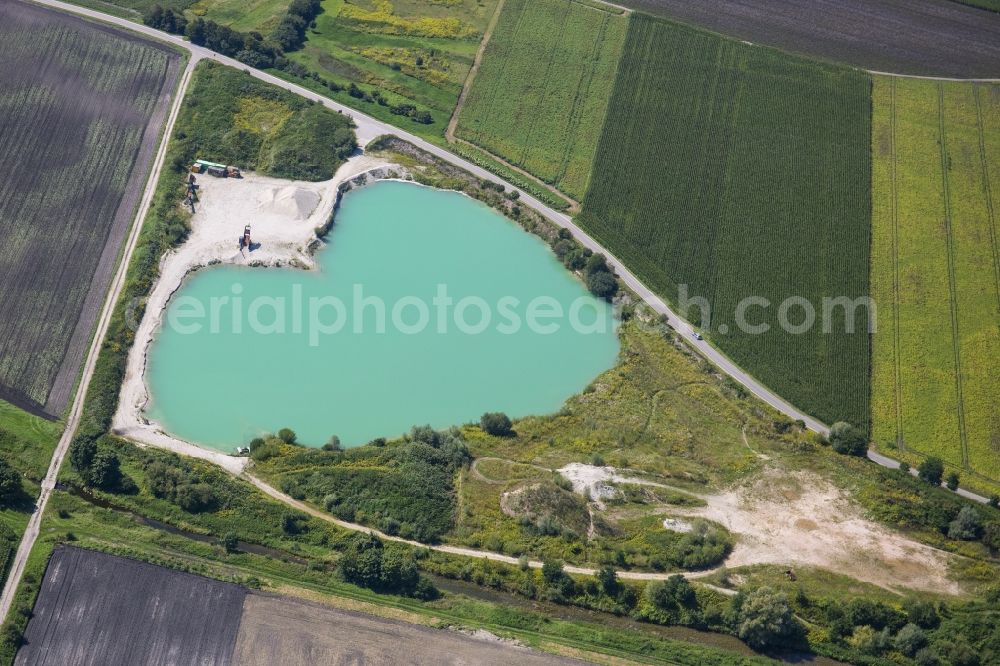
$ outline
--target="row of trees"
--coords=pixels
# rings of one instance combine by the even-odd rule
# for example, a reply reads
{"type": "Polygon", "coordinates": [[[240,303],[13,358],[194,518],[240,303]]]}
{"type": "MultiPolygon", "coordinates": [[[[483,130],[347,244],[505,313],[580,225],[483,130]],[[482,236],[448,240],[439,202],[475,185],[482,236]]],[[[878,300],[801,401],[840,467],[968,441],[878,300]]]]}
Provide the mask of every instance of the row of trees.
{"type": "MultiPolygon", "coordinates": [[[[827,441],[836,452],[846,455],[862,457],[867,456],[868,446],[868,439],[863,431],[846,422],[837,422],[831,428],[827,441]]],[[[943,482],[946,487],[953,491],[957,490],[960,484],[960,476],[958,472],[952,470],[946,475],[943,461],[938,456],[928,456],[917,466],[917,477],[922,480],[934,486],[940,486],[943,482]]],[[[902,461],[900,468],[904,473],[910,473],[910,467],[908,463],[902,461]]],[[[1000,498],[995,495],[990,500],[990,504],[995,507],[1000,505],[1000,498]]]]}
{"type": "MultiPolygon", "coordinates": [[[[300,49],[306,41],[306,28],[315,27],[315,19],[323,9],[320,0],[293,0],[275,30],[266,38],[258,32],[240,32],[210,20],[199,17],[189,22],[182,12],[155,4],[144,15],[144,24],[174,34],[184,35],[194,44],[205,47],[258,69],[277,68],[299,78],[310,78],[333,92],[345,91],[345,87],[308,70],[305,66],[286,58],[284,54],[300,49]]],[[[350,97],[388,107],[392,114],[403,116],[422,124],[431,124],[434,120],[430,112],[408,103],[392,104],[378,91],[367,92],[351,81],[346,89],[350,97]]]]}
{"type": "Polygon", "coordinates": [[[561,228],[552,243],[552,248],[556,255],[569,270],[582,272],[586,284],[591,293],[600,298],[611,301],[618,292],[618,283],[613,272],[607,263],[606,257],[602,254],[595,254],[589,249],[583,247],[573,239],[572,234],[568,229],[561,228]]]}

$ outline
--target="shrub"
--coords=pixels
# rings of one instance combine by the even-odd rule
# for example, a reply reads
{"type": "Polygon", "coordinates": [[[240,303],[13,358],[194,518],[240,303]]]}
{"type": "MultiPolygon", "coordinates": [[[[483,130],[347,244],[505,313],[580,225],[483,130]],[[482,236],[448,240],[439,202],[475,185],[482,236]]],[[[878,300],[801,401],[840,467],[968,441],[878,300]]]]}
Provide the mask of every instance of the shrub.
{"type": "Polygon", "coordinates": [[[918,474],[919,478],[928,483],[935,485],[940,485],[944,470],[943,463],[941,459],[935,456],[931,456],[922,461],[918,467],[918,474]]]}
{"type": "Polygon", "coordinates": [[[297,436],[295,432],[288,428],[283,428],[278,431],[277,436],[280,440],[287,444],[293,444],[297,441],[297,436]]]}
{"type": "Polygon", "coordinates": [[[90,485],[105,490],[110,490],[118,486],[122,479],[120,468],[120,462],[116,454],[108,449],[101,449],[95,454],[91,463],[85,474],[85,481],[90,485]]]}
{"type": "Polygon", "coordinates": [[[866,455],[868,446],[867,439],[863,432],[848,423],[842,421],[834,424],[831,428],[829,438],[830,444],[835,451],[845,455],[862,456],[866,455]]]}
{"type": "Polygon", "coordinates": [[[187,20],[182,12],[170,8],[164,9],[158,4],[154,4],[143,16],[143,22],[150,27],[170,33],[175,34],[184,34],[187,27],[187,20]]]}
{"type": "Polygon", "coordinates": [[[480,420],[480,425],[483,431],[491,435],[501,437],[507,437],[513,434],[511,421],[507,415],[501,412],[491,412],[483,414],[480,420]]]}
{"type": "Polygon", "coordinates": [[[894,641],[894,647],[906,656],[912,657],[922,648],[927,644],[927,640],[926,636],[921,628],[915,624],[909,623],[902,628],[897,635],[894,641]]]}
{"type": "Polygon", "coordinates": [[[188,483],[178,487],[177,489],[175,501],[178,506],[184,510],[192,513],[196,513],[210,509],[214,506],[216,499],[211,486],[205,483],[188,483]]]}
{"type": "Polygon", "coordinates": [[[386,592],[427,599],[434,598],[439,595],[431,583],[419,575],[414,558],[410,551],[396,547],[385,547],[382,541],[373,535],[357,533],[351,536],[347,547],[338,564],[338,572],[348,582],[380,592],[386,592]]]}
{"type": "Polygon", "coordinates": [[[398,525],[399,533],[424,542],[434,542],[453,526],[455,503],[454,488],[455,472],[469,461],[468,449],[457,431],[438,432],[427,426],[412,428],[407,441],[389,444],[353,447],[335,455],[319,450],[302,448],[291,450],[274,446],[275,454],[261,455],[273,446],[269,443],[251,455],[278,477],[286,493],[315,502],[340,519],[361,522],[374,527],[398,525]]]}
{"type": "Polygon", "coordinates": [[[148,491],[154,496],[171,502],[191,513],[198,513],[215,507],[216,499],[212,486],[205,482],[189,467],[178,458],[174,457],[175,465],[159,461],[149,464],[146,470],[146,483],[148,491]]]}
{"type": "Polygon", "coordinates": [[[611,273],[606,271],[598,271],[588,275],[586,281],[587,287],[595,296],[610,301],[616,294],[618,290],[618,285],[617,281],[611,273]]]}
{"type": "Polygon", "coordinates": [[[957,540],[976,540],[982,531],[982,522],[979,514],[972,506],[963,506],[953,521],[949,524],[948,531],[948,537],[957,540]]]}
{"type": "Polygon", "coordinates": [[[939,625],[940,619],[933,603],[912,599],[905,602],[904,607],[909,623],[914,624],[923,629],[934,629],[939,625]]]}
{"type": "Polygon", "coordinates": [[[7,501],[22,492],[21,478],[21,474],[7,463],[4,459],[0,458],[0,500],[7,501]]]}
{"type": "Polygon", "coordinates": [[[689,582],[683,576],[675,575],[664,581],[653,581],[648,584],[643,593],[644,604],[640,610],[640,616],[662,624],[696,625],[700,624],[700,611],[695,593],[689,582]]]}
{"type": "Polygon", "coordinates": [[[71,465],[75,471],[82,474],[89,468],[97,452],[97,445],[94,437],[82,434],[78,434],[73,440],[70,447],[69,455],[71,465]]]}
{"type": "Polygon", "coordinates": [[[236,534],[231,532],[224,535],[221,541],[224,549],[228,553],[233,553],[237,552],[239,540],[236,534]]]}
{"type": "Polygon", "coordinates": [[[906,616],[901,612],[881,602],[863,598],[857,598],[848,603],[845,609],[845,616],[853,627],[869,626],[876,630],[881,630],[887,627],[893,631],[900,629],[906,622],[906,616]]]}
{"type": "Polygon", "coordinates": [[[957,472],[951,471],[947,476],[945,482],[946,487],[951,490],[954,491],[958,489],[960,481],[960,477],[957,472]]]}
{"type": "Polygon", "coordinates": [[[734,598],[732,610],[737,635],[755,649],[762,649],[788,641],[801,630],[794,616],[786,596],[768,587],[761,587],[747,592],[742,591],[734,598]]]}

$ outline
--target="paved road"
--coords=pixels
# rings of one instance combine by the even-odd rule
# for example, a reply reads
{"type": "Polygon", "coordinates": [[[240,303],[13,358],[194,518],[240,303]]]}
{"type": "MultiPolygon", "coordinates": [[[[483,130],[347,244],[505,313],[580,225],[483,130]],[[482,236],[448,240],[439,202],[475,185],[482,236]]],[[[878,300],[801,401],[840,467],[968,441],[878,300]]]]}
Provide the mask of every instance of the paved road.
{"type": "Polygon", "coordinates": [[[123,287],[129,262],[137,243],[143,220],[150,206],[165,157],[168,142],[197,59],[192,58],[182,74],[167,119],[164,132],[150,172],[149,179],[123,250],[123,255],[106,298],[86,360],[82,376],[74,398],[65,429],[57,445],[45,477],[42,482],[40,495],[12,563],[0,600],[0,624],[5,620],[12,604],[15,592],[22,576],[27,558],[38,536],[40,523],[49,498],[54,488],[59,470],[79,425],[86,394],[113,311],[123,287]]]}
{"type": "MultiPolygon", "coordinates": [[[[578,242],[595,252],[603,253],[624,283],[657,312],[666,316],[668,322],[690,346],[764,402],[791,418],[801,420],[813,431],[827,433],[828,427],[769,390],[707,342],[696,338],[694,328],[680,318],[613,255],[577,226],[569,216],[552,209],[526,192],[510,185],[491,173],[423,139],[265,72],[253,69],[235,60],[141,24],[56,0],[30,0],[38,4],[118,26],[176,46],[191,54],[170,113],[164,134],[136,220],[143,219],[149,207],[166,152],[166,138],[170,136],[194,66],[204,58],[246,71],[255,77],[315,101],[351,117],[357,126],[358,141],[363,145],[381,134],[394,134],[426,151],[479,177],[519,192],[520,201],[572,233],[578,242]]],[[[0,600],[0,623],[7,616],[28,555],[38,535],[40,521],[60,468],[79,423],[85,396],[114,305],[121,291],[129,261],[136,244],[141,224],[135,223],[132,229],[116,276],[99,321],[65,430],[58,445],[43,483],[38,503],[19,546],[0,600]]],[[[258,487],[281,501],[311,513],[315,511],[252,477],[258,487]]],[[[496,553],[441,546],[446,552],[505,561],[514,559],[496,553]]],[[[888,468],[899,468],[899,462],[871,451],[867,458],[888,468]]],[[[985,497],[960,489],[958,493],[964,497],[986,503],[985,497]]],[[[622,577],[650,579],[659,575],[622,572],[622,577]]],[[[575,573],[594,573],[589,569],[566,567],[575,573]]],[[[344,524],[354,530],[361,526],[344,524]]]]}
{"type": "Polygon", "coordinates": [[[579,242],[592,251],[606,254],[609,263],[625,284],[657,312],[667,315],[668,323],[695,349],[718,368],[744,386],[753,394],[790,418],[803,420],[809,428],[818,432],[828,432],[828,427],[766,388],[706,341],[696,339],[693,327],[679,318],[664,301],[638,279],[622,262],[575,224],[570,216],[552,209],[526,192],[522,191],[489,172],[440,147],[426,141],[397,127],[376,119],[294,84],[182,39],[134,22],[55,0],[31,0],[37,3],[110,23],[174,45],[192,53],[192,61],[206,59],[247,71],[255,77],[315,101],[351,117],[357,126],[358,140],[363,145],[382,134],[393,134],[446,161],[460,167],[482,179],[505,185],[507,189],[518,191],[522,202],[561,227],[568,229],[579,242]]]}
{"type": "MultiPolygon", "coordinates": [[[[116,25],[174,45],[191,53],[191,65],[204,58],[246,71],[257,78],[315,101],[351,117],[356,125],[359,142],[363,145],[381,134],[393,134],[448,162],[460,167],[482,179],[505,185],[507,189],[518,191],[522,202],[561,227],[568,229],[581,244],[595,252],[603,253],[624,283],[658,313],[666,315],[668,322],[688,344],[723,372],[738,382],[754,395],[790,418],[803,421],[810,430],[826,434],[829,430],[828,426],[810,416],[763,385],[709,343],[696,337],[694,328],[675,314],[665,302],[635,276],[623,263],[575,224],[570,216],[552,209],[531,195],[507,183],[497,176],[440,147],[397,127],[371,117],[276,76],[249,67],[238,61],[193,44],[181,38],[131,21],[56,0],[31,0],[36,3],[116,25]]],[[[868,457],[874,462],[892,468],[898,468],[899,462],[871,451],[868,457]]],[[[985,503],[986,498],[964,490],[959,494],[985,503]]]]}

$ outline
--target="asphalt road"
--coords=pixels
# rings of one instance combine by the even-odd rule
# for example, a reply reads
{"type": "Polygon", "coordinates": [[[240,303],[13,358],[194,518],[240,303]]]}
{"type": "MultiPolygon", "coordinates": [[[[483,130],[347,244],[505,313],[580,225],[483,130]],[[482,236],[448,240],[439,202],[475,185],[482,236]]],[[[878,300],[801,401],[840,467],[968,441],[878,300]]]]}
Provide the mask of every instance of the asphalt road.
{"type": "MultiPolygon", "coordinates": [[[[668,322],[688,344],[718,368],[760,399],[792,419],[802,420],[811,430],[827,434],[829,428],[766,388],[707,342],[696,338],[694,328],[675,314],[666,303],[634,276],[620,261],[577,226],[570,217],[550,208],[538,200],[483,169],[416,136],[319,95],[311,91],[179,38],[131,21],[55,0],[30,0],[38,4],[118,26],[176,46],[189,52],[191,56],[180,83],[136,220],[143,219],[149,207],[166,152],[166,138],[170,136],[194,67],[201,59],[208,59],[246,71],[257,78],[290,91],[347,115],[355,121],[359,143],[363,145],[381,134],[394,134],[428,152],[481,178],[519,192],[520,201],[569,231],[584,246],[606,255],[609,263],[625,284],[657,312],[666,316],[668,322]]],[[[120,293],[141,225],[133,224],[118,270],[102,311],[66,426],[43,482],[39,500],[17,551],[0,600],[0,623],[6,618],[22,575],[25,562],[38,535],[40,521],[61,465],[78,426],[86,393],[115,303],[120,293]]],[[[867,458],[889,468],[899,468],[899,462],[870,451],[867,458]]],[[[985,503],[985,497],[960,489],[959,495],[985,503]]],[[[279,499],[289,504],[295,501],[281,493],[279,499]]],[[[481,551],[473,551],[470,556],[489,556],[481,551]]],[[[592,573],[589,569],[578,573],[592,573]]]]}
{"type": "Polygon", "coordinates": [[[249,72],[254,77],[293,92],[351,117],[356,124],[359,143],[363,145],[382,134],[394,134],[428,152],[473,174],[481,179],[505,185],[507,189],[519,191],[519,201],[535,210],[559,226],[568,229],[579,242],[593,251],[606,254],[609,264],[627,286],[659,313],[667,315],[668,323],[695,349],[723,372],[742,384],[753,394],[790,418],[803,420],[809,428],[818,432],[828,432],[828,427],[797,408],[762,385],[707,342],[696,338],[694,328],[675,314],[664,301],[643,284],[623,263],[574,223],[568,215],[554,210],[529,194],[507,183],[500,178],[444,149],[396,127],[366,115],[295,84],[250,67],[236,60],[192,44],[180,38],[131,21],[54,0],[31,0],[37,3],[117,25],[172,44],[189,51],[192,55],[190,65],[203,58],[249,72]]]}

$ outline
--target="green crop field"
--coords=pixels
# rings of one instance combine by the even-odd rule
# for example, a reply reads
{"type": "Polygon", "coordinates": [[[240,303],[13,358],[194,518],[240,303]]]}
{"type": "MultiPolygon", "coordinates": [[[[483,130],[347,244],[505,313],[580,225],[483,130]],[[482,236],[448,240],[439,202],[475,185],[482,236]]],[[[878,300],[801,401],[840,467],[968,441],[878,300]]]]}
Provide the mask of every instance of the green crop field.
{"type": "Polygon", "coordinates": [[[883,449],[937,455],[948,463],[996,481],[1000,479],[1000,421],[994,405],[1000,390],[1000,281],[996,216],[1000,201],[1000,86],[884,79],[875,80],[873,100],[873,221],[871,278],[873,294],[880,307],[879,328],[873,342],[873,382],[872,405],[873,439],[883,449]]]}
{"type": "Polygon", "coordinates": [[[58,415],[69,399],[95,319],[112,273],[120,242],[133,216],[171,94],[180,58],[163,47],[72,17],[28,5],[9,3],[0,5],[0,36],[6,59],[0,79],[0,220],[3,238],[0,251],[0,396],[26,408],[58,415]]]}
{"type": "Polygon", "coordinates": [[[689,297],[703,296],[712,306],[710,326],[701,320],[698,307],[681,313],[703,325],[707,337],[745,369],[797,406],[827,422],[847,420],[867,428],[869,413],[869,341],[864,307],[856,309],[855,333],[848,333],[844,307],[823,310],[823,298],[860,298],[868,294],[868,255],[870,212],[870,80],[867,74],[808,61],[638,14],[633,17],[579,222],[666,300],[678,304],[683,284],[689,297]],[[805,299],[816,312],[815,323],[798,334],[780,326],[782,314],[792,326],[807,323],[804,301],[792,301],[784,314],[781,306],[790,296],[805,299]],[[761,298],[744,312],[747,324],[770,326],[762,335],[740,331],[738,304],[746,297],[761,298]]]}
{"type": "Polygon", "coordinates": [[[579,200],[586,193],[597,143],[602,128],[628,26],[627,17],[568,0],[507,0],[459,119],[458,135],[521,167],[579,200]]]}

